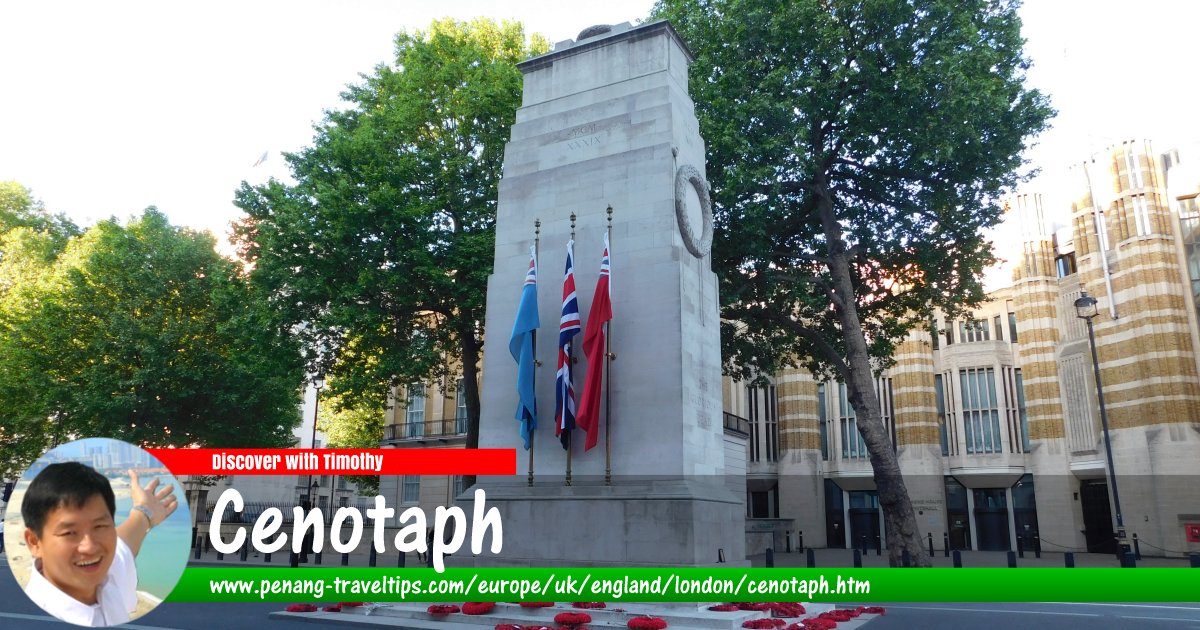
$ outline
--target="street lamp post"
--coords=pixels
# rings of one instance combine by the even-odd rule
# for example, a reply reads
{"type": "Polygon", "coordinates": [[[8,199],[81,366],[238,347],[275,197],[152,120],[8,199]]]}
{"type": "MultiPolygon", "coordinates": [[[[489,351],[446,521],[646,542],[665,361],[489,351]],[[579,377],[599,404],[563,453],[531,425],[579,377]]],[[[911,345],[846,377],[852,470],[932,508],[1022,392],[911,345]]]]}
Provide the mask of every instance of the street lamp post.
{"type": "MultiPolygon", "coordinates": [[[[310,448],[315,448],[315,439],[317,431],[317,424],[319,408],[319,403],[320,391],[325,385],[325,380],[323,374],[319,372],[312,381],[315,390],[314,401],[314,416],[312,434],[310,444],[310,448]]],[[[306,485],[307,499],[310,508],[316,506],[313,477],[310,471],[306,485]]]]}
{"type": "Polygon", "coordinates": [[[1124,526],[1112,451],[1110,434],[1097,351],[1092,320],[1098,315],[1097,300],[1082,290],[1081,295],[1074,303],[1078,317],[1086,321],[1095,379],[1101,421],[1107,459],[1107,467],[1108,481],[1111,487],[1117,527],[1117,556],[1122,558],[1126,548],[1126,532],[1124,526]]]}

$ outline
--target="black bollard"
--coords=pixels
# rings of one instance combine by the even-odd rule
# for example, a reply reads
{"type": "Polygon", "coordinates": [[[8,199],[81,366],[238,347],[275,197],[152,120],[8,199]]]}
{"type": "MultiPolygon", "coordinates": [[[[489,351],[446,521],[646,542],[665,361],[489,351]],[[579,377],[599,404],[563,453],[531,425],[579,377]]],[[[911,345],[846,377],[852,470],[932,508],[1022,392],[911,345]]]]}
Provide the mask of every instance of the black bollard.
{"type": "Polygon", "coordinates": [[[1035,557],[1039,559],[1041,558],[1041,554],[1042,552],[1040,542],[1040,536],[1034,533],[1033,537],[1035,557]]]}
{"type": "Polygon", "coordinates": [[[342,553],[341,558],[341,566],[348,566],[349,556],[348,552],[346,553],[342,553]]]}
{"type": "Polygon", "coordinates": [[[882,540],[880,536],[876,536],[875,539],[877,556],[881,556],[882,548],[882,540]]]}
{"type": "Polygon", "coordinates": [[[322,553],[320,552],[315,552],[314,555],[314,561],[316,565],[321,565],[322,563],[322,553]]]}
{"type": "Polygon", "coordinates": [[[1073,552],[1065,552],[1064,555],[1064,564],[1065,568],[1075,568],[1075,558],[1073,552]]]}
{"type": "Polygon", "coordinates": [[[404,568],[406,564],[406,559],[405,555],[403,551],[398,553],[398,557],[397,568],[404,568]]]}
{"type": "Polygon", "coordinates": [[[1194,553],[1189,554],[1191,568],[1200,568],[1200,553],[1194,553]]]}
{"type": "Polygon", "coordinates": [[[785,532],[786,548],[786,553],[791,553],[792,549],[791,535],[790,531],[785,532]]]}
{"type": "Polygon", "coordinates": [[[266,564],[270,564],[272,559],[272,554],[269,552],[264,554],[264,561],[266,564]]]}
{"type": "Polygon", "coordinates": [[[1136,568],[1136,561],[1133,553],[1128,551],[1121,554],[1121,568],[1136,568]]]}
{"type": "Polygon", "coordinates": [[[1019,558],[1024,558],[1024,536],[1017,536],[1017,554],[1019,558]]]}
{"type": "Polygon", "coordinates": [[[726,561],[725,553],[723,548],[718,548],[718,558],[717,563],[725,563],[726,561]]]}
{"type": "MultiPolygon", "coordinates": [[[[815,559],[815,554],[813,548],[806,548],[806,564],[808,568],[816,568],[815,559]]],[[[1200,555],[1193,555],[1193,561],[1196,561],[1200,556],[1200,555]]]]}
{"type": "Polygon", "coordinates": [[[934,545],[932,536],[931,532],[927,534],[928,550],[929,556],[932,558],[934,555],[934,545]]]}
{"type": "Polygon", "coordinates": [[[867,536],[862,534],[861,539],[861,549],[863,556],[867,555],[868,551],[867,540],[867,536]]]}
{"type": "Polygon", "coordinates": [[[297,568],[299,565],[299,554],[293,550],[289,555],[289,566],[292,568],[297,568]]]}
{"type": "Polygon", "coordinates": [[[372,545],[369,552],[369,567],[377,567],[377,552],[374,546],[372,545]]]}
{"type": "Polygon", "coordinates": [[[248,560],[248,546],[243,545],[240,552],[240,560],[244,562],[248,560]]]}
{"type": "Polygon", "coordinates": [[[1017,568],[1017,557],[1016,553],[1010,550],[1007,553],[1008,568],[1017,568]]]}
{"type": "Polygon", "coordinates": [[[427,568],[433,568],[433,552],[431,548],[430,550],[426,552],[426,564],[427,568]]]}
{"type": "Polygon", "coordinates": [[[801,529],[798,533],[798,549],[801,550],[805,549],[803,538],[803,532],[801,529]]]}
{"type": "Polygon", "coordinates": [[[198,559],[197,560],[201,558],[202,546],[198,544],[195,546],[194,553],[194,559],[198,559]]]}
{"type": "Polygon", "coordinates": [[[911,555],[908,549],[902,549],[902,566],[906,568],[911,567],[911,555]]]}
{"type": "Polygon", "coordinates": [[[775,566],[774,557],[774,553],[772,548],[767,548],[765,555],[765,566],[768,568],[772,568],[775,566]]]}
{"type": "Polygon", "coordinates": [[[222,552],[218,552],[217,555],[217,559],[220,560],[224,560],[224,558],[225,554],[222,552]]]}
{"type": "Polygon", "coordinates": [[[956,550],[953,553],[953,568],[962,568],[962,559],[960,551],[956,550]]]}
{"type": "Polygon", "coordinates": [[[1138,536],[1135,532],[1132,536],[1133,544],[1134,556],[1136,560],[1143,560],[1140,552],[1140,544],[1138,538],[1138,536]]]}
{"type": "Polygon", "coordinates": [[[949,542],[948,532],[944,532],[944,557],[949,557],[950,553],[949,542]]]}
{"type": "Polygon", "coordinates": [[[862,555],[858,549],[854,549],[853,552],[853,568],[862,568],[862,555]]]}

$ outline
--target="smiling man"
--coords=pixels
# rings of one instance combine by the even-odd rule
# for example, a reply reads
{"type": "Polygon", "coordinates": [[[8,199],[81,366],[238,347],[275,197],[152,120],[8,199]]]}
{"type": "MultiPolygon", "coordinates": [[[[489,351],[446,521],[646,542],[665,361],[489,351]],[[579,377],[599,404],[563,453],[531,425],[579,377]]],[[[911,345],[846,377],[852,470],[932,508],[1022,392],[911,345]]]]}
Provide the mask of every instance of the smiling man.
{"type": "Polygon", "coordinates": [[[135,471],[130,471],[133,506],[127,518],[118,526],[115,519],[115,495],[107,478],[86,465],[70,462],[49,465],[30,482],[21,507],[21,513],[26,525],[25,540],[34,559],[34,567],[25,593],[45,611],[64,621],[94,627],[115,625],[128,621],[137,603],[137,574],[134,560],[146,535],[175,510],[178,504],[170,485],[155,492],[159,482],[155,479],[143,490],[135,471]]]}

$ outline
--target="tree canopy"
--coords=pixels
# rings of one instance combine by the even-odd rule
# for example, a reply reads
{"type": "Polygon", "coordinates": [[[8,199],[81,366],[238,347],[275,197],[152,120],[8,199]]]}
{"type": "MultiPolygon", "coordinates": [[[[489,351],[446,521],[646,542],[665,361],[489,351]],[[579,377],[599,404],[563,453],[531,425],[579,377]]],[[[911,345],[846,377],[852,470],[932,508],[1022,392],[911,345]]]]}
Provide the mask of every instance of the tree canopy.
{"type": "Polygon", "coordinates": [[[925,326],[934,307],[954,315],[982,300],[981,271],[995,259],[983,231],[1001,220],[1000,196],[1020,180],[1025,141],[1045,129],[1053,112],[1045,96],[1024,86],[1025,59],[1016,2],[1004,0],[659,0],[654,16],[669,19],[694,52],[690,88],[709,153],[709,174],[715,207],[713,266],[721,281],[724,356],[728,371],[748,379],[799,364],[847,383],[859,427],[869,450],[884,511],[893,563],[904,548],[923,559],[911,507],[888,437],[881,424],[872,371],[887,364],[897,343],[916,326],[925,326]]]}
{"type": "MultiPolygon", "coordinates": [[[[79,437],[109,435],[137,444],[160,446],[286,446],[292,442],[291,430],[298,423],[299,385],[304,373],[298,349],[283,329],[272,328],[263,308],[264,301],[241,275],[241,266],[217,255],[211,235],[170,226],[165,216],[152,208],[122,227],[115,220],[103,221],[75,239],[41,272],[22,277],[0,299],[0,455],[6,473],[18,472],[51,445],[79,437]]],[[[38,244],[37,236],[26,233],[28,243],[38,244]]]]}
{"type": "Polygon", "coordinates": [[[254,265],[253,281],[270,293],[274,312],[302,335],[312,366],[332,375],[331,391],[344,408],[370,408],[381,414],[389,387],[418,380],[428,382],[462,370],[470,424],[468,446],[477,445],[479,407],[477,374],[484,315],[486,283],[492,267],[497,189],[504,147],[520,101],[522,78],[515,64],[549,46],[536,35],[529,44],[519,23],[470,22],[437,21],[426,31],[397,34],[395,63],[381,65],[342,95],[348,107],[327,112],[310,147],[285,156],[297,183],[293,186],[274,181],[258,186],[241,185],[236,202],[248,215],[235,232],[243,257],[254,265]]]}

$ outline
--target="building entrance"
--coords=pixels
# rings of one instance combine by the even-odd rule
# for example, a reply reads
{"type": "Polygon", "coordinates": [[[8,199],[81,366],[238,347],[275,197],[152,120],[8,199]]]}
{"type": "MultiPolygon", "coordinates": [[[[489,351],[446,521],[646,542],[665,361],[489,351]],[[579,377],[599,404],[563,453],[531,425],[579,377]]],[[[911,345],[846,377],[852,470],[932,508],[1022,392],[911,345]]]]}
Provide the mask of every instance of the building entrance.
{"type": "Polygon", "coordinates": [[[1087,549],[1088,553],[1097,553],[1116,554],[1116,543],[1112,523],[1112,519],[1107,484],[1106,480],[1085,480],[1080,483],[1080,500],[1082,509],[1087,549]]]}
{"type": "Polygon", "coordinates": [[[849,510],[851,541],[852,548],[861,548],[865,537],[867,548],[874,548],[877,544],[882,544],[882,534],[880,524],[880,511],[878,497],[876,491],[851,491],[850,496],[850,505],[849,510]]]}
{"type": "Polygon", "coordinates": [[[974,489],[974,510],[978,540],[978,549],[986,551],[1010,551],[1009,524],[1009,517],[1006,496],[1006,488],[990,488],[988,489],[974,489]]]}

